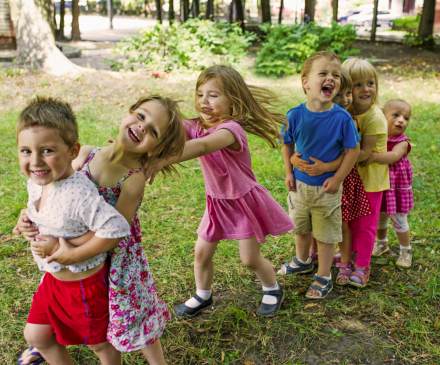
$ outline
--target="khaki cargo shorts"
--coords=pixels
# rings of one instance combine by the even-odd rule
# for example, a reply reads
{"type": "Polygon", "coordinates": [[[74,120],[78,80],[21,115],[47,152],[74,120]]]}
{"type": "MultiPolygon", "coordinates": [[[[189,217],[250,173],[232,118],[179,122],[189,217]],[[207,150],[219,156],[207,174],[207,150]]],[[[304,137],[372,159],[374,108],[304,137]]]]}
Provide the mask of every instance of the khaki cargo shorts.
{"type": "Polygon", "coordinates": [[[324,193],[323,186],[311,186],[296,180],[296,192],[290,192],[287,199],[289,210],[289,216],[297,227],[292,231],[296,234],[305,234],[312,232],[317,241],[328,243],[336,243],[342,241],[342,220],[341,205],[342,183],[339,190],[336,194],[324,193]]]}

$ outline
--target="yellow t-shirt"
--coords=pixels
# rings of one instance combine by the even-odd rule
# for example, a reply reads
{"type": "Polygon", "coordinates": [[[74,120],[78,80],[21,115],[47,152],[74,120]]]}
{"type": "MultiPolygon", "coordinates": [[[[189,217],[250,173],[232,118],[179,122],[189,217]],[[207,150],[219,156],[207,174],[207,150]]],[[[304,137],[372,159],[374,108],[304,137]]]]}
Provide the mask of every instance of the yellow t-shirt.
{"type": "MultiPolygon", "coordinates": [[[[360,137],[371,135],[379,135],[379,138],[373,150],[374,153],[380,153],[387,152],[387,129],[388,131],[387,121],[383,113],[379,107],[375,105],[364,114],[354,116],[358,121],[360,130],[359,133],[360,137]]],[[[363,183],[365,191],[370,192],[377,192],[390,189],[389,169],[387,164],[381,164],[374,162],[366,167],[356,166],[363,183]]]]}

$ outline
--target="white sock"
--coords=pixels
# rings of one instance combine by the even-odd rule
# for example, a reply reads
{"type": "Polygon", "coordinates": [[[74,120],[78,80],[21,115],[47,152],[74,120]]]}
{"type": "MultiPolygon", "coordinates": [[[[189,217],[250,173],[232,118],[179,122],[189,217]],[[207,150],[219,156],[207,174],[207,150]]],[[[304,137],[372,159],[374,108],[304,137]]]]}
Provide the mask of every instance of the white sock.
{"type": "Polygon", "coordinates": [[[388,239],[386,238],[382,239],[377,239],[377,242],[380,244],[377,246],[382,247],[386,244],[388,243],[388,239]]]}
{"type": "Polygon", "coordinates": [[[400,250],[411,250],[412,249],[411,245],[407,246],[404,246],[400,245],[400,250]]]}
{"type": "MultiPolygon", "coordinates": [[[[208,300],[212,293],[212,290],[205,290],[197,289],[196,294],[203,300],[208,300]]],[[[198,307],[200,304],[200,302],[196,299],[193,297],[191,298],[185,302],[185,304],[187,307],[194,308],[198,307]]]]}
{"type": "MultiPolygon", "coordinates": [[[[310,264],[312,260],[310,256],[309,256],[306,261],[300,260],[302,259],[297,258],[300,263],[305,264],[310,264]]],[[[291,266],[289,267],[294,267],[293,268],[297,266],[292,266],[292,264],[293,263],[288,264],[291,266]]]]}
{"type": "MultiPolygon", "coordinates": [[[[277,303],[277,298],[273,296],[268,295],[264,295],[262,301],[264,304],[273,305],[277,303]]],[[[279,290],[280,288],[278,282],[276,282],[275,285],[268,287],[267,287],[263,285],[262,288],[263,291],[270,291],[279,290]]]]}

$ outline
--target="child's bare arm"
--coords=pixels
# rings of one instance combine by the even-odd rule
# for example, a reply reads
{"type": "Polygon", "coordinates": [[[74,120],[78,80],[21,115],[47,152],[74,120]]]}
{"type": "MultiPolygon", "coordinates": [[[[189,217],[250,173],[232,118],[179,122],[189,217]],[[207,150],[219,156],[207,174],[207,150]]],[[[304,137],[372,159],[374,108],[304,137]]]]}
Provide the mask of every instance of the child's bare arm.
{"type": "Polygon", "coordinates": [[[293,167],[291,162],[291,158],[293,155],[295,151],[295,143],[293,142],[288,144],[284,144],[282,148],[283,159],[285,168],[286,175],[285,184],[286,188],[290,191],[296,191],[294,174],[293,173],[293,167]]]}
{"type": "Polygon", "coordinates": [[[323,185],[324,187],[324,192],[327,193],[334,194],[338,192],[340,185],[345,178],[349,173],[354,165],[358,157],[360,149],[359,144],[355,147],[347,150],[340,166],[336,172],[334,176],[326,180],[323,185]]]}
{"type": "Polygon", "coordinates": [[[76,159],[72,161],[72,166],[75,171],[77,171],[81,170],[85,163],[88,157],[95,146],[87,145],[81,147],[80,152],[76,159]]]}
{"type": "Polygon", "coordinates": [[[379,138],[379,135],[363,135],[361,143],[360,152],[356,162],[360,162],[368,159],[370,156],[379,138]]]}
{"type": "Polygon", "coordinates": [[[384,164],[392,164],[400,160],[403,156],[407,154],[408,146],[408,141],[402,141],[394,146],[392,151],[381,153],[371,153],[370,157],[359,165],[363,166],[367,166],[373,162],[384,164]]]}
{"type": "Polygon", "coordinates": [[[344,152],[339,157],[332,161],[325,163],[318,159],[311,157],[309,158],[315,163],[312,165],[307,161],[300,159],[301,153],[295,153],[291,158],[291,162],[293,166],[299,170],[306,173],[310,176],[318,176],[326,172],[336,171],[340,166],[342,162],[344,157],[344,152]]]}
{"type": "MultiPolygon", "coordinates": [[[[53,255],[60,247],[59,239],[52,236],[39,235],[35,237],[39,240],[32,240],[31,245],[32,251],[39,256],[43,258],[53,255]]],[[[73,246],[77,247],[82,245],[89,241],[93,237],[95,233],[90,231],[83,235],[66,241],[73,246]]]]}

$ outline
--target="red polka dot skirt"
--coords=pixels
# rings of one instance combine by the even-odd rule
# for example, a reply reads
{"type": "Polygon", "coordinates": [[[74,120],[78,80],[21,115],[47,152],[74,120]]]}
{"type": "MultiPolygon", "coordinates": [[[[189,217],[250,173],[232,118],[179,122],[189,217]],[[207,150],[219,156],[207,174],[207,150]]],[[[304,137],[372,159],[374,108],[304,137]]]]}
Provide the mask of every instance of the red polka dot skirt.
{"type": "Polygon", "coordinates": [[[349,221],[371,214],[369,202],[361,179],[357,171],[355,166],[354,166],[343,182],[342,201],[341,210],[342,208],[342,221],[349,221]]]}

